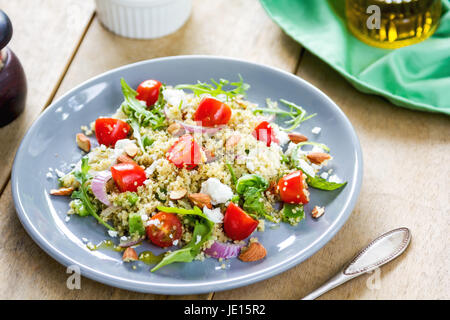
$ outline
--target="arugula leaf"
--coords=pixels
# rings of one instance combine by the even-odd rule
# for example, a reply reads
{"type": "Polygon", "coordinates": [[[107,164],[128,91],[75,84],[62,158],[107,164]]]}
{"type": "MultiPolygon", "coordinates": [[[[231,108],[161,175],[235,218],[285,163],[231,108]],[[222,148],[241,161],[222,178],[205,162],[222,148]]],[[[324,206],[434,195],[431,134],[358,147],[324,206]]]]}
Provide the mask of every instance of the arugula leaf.
{"type": "Polygon", "coordinates": [[[142,136],[141,138],[140,128],[149,126],[154,130],[160,129],[166,126],[166,118],[164,114],[163,109],[165,102],[161,93],[158,100],[153,106],[151,110],[147,110],[146,106],[136,99],[137,92],[128,85],[122,77],[121,82],[122,90],[124,97],[124,101],[121,106],[121,109],[128,118],[128,122],[133,130],[133,135],[136,139],[140,148],[145,152],[145,148],[142,136]]]}
{"type": "Polygon", "coordinates": [[[150,272],[154,272],[162,267],[175,262],[191,262],[199,253],[204,243],[210,239],[214,225],[214,223],[196,206],[192,210],[181,208],[158,206],[157,209],[164,212],[171,213],[175,213],[181,215],[192,215],[202,218],[198,221],[196,221],[193,232],[192,239],[190,242],[181,249],[167,253],[163,258],[150,272]]]}
{"type": "Polygon", "coordinates": [[[104,221],[105,220],[101,219],[97,213],[97,208],[94,203],[92,203],[90,198],[88,194],[88,181],[90,178],[89,172],[88,157],[86,156],[82,158],[81,165],[81,170],[76,170],[74,173],[75,178],[80,184],[79,189],[73,192],[71,196],[72,199],[77,199],[81,202],[77,202],[78,207],[82,216],[87,215],[92,215],[100,223],[110,230],[115,231],[115,229],[104,221]]]}
{"type": "Polygon", "coordinates": [[[226,95],[228,99],[241,95],[245,96],[250,86],[243,82],[243,78],[239,74],[240,82],[230,82],[229,80],[221,79],[217,82],[213,79],[211,79],[212,84],[198,81],[198,84],[182,84],[175,87],[177,89],[182,89],[191,90],[194,94],[198,96],[202,94],[210,94],[211,96],[226,95]],[[233,89],[227,90],[223,88],[227,86],[235,87],[233,89]]]}
{"type": "Polygon", "coordinates": [[[307,176],[307,184],[312,187],[318,189],[322,190],[331,191],[336,190],[343,187],[347,184],[347,182],[339,183],[327,181],[327,180],[322,178],[318,176],[312,177],[308,175],[307,176]]]}
{"type": "Polygon", "coordinates": [[[291,119],[285,121],[286,124],[291,124],[291,126],[287,128],[280,128],[284,131],[289,132],[293,130],[299,126],[303,122],[312,118],[318,114],[315,113],[311,115],[307,115],[306,110],[299,106],[294,103],[281,99],[279,101],[290,108],[289,112],[278,107],[278,103],[273,101],[269,99],[266,99],[267,108],[256,108],[252,111],[255,113],[267,113],[272,114],[279,115],[283,117],[290,117],[291,119]]]}
{"type": "Polygon", "coordinates": [[[163,258],[155,267],[151,269],[151,272],[157,271],[159,269],[167,265],[177,262],[190,262],[192,261],[194,257],[192,255],[191,248],[187,247],[183,248],[175,251],[166,253],[163,258]]]}
{"type": "Polygon", "coordinates": [[[305,218],[305,214],[304,209],[302,204],[293,204],[285,203],[281,212],[282,216],[282,220],[291,224],[294,225],[298,224],[299,222],[305,218]]]}

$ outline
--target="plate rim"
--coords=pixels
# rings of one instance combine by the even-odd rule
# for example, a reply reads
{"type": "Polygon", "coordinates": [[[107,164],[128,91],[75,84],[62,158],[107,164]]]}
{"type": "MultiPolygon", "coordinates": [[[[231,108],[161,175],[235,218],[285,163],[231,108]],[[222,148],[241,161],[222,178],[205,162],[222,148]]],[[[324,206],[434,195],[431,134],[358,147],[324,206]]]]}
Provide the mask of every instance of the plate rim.
{"type": "Polygon", "coordinates": [[[352,124],[345,114],[337,104],[321,90],[299,76],[276,67],[269,66],[247,60],[223,56],[197,55],[178,55],[144,60],[114,68],[84,81],[58,98],[42,111],[25,133],[17,150],[12,167],[11,182],[12,196],[17,215],[22,225],[28,234],[39,247],[50,256],[65,267],[73,265],[79,266],[81,275],[92,280],[114,287],[136,292],[171,295],[177,295],[198,294],[228,290],[249,285],[272,277],[282,273],[303,262],[316,253],[330,241],[348,220],[357,202],[361,189],[363,177],[363,161],[361,145],[356,132],[352,124]],[[336,112],[340,114],[349,128],[354,142],[353,146],[356,153],[355,174],[355,182],[349,198],[343,206],[342,215],[328,230],[329,231],[317,238],[307,249],[305,254],[281,262],[267,269],[254,273],[242,278],[237,278],[230,280],[217,280],[206,283],[193,284],[193,283],[173,285],[136,281],[130,279],[118,278],[81,264],[69,257],[63,252],[55,248],[34,226],[21,203],[18,187],[18,172],[17,161],[24,147],[24,143],[29,134],[45,114],[52,111],[59,102],[89,83],[116,72],[148,63],[157,63],[161,61],[186,60],[191,59],[203,59],[220,61],[224,60],[241,63],[279,73],[303,84],[329,103],[336,112]]]}

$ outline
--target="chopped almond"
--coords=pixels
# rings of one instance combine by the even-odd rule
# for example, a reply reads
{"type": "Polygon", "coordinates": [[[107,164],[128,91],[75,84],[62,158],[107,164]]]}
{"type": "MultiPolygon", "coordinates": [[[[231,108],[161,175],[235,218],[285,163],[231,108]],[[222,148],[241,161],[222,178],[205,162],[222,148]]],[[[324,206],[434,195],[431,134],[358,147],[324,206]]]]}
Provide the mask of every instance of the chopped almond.
{"type": "Polygon", "coordinates": [[[313,218],[317,219],[322,216],[325,212],[325,208],[323,207],[315,206],[312,211],[311,213],[313,218]]]}
{"type": "Polygon", "coordinates": [[[76,136],[76,142],[79,148],[86,152],[89,152],[91,147],[90,141],[88,137],[87,137],[82,133],[78,133],[76,136]]]}
{"type": "Polygon", "coordinates": [[[299,133],[288,133],[288,136],[291,142],[295,143],[293,144],[299,144],[297,143],[308,141],[308,138],[305,136],[299,133]]]}
{"type": "Polygon", "coordinates": [[[172,200],[179,200],[185,197],[187,193],[187,190],[185,189],[181,189],[177,190],[174,190],[169,193],[169,198],[172,200]]]}
{"type": "Polygon", "coordinates": [[[138,148],[134,143],[128,143],[124,148],[126,154],[132,158],[134,158],[137,154],[139,149],[138,148]]]}
{"type": "Polygon", "coordinates": [[[239,259],[244,262],[250,262],[257,261],[262,259],[266,256],[267,252],[263,245],[258,242],[251,242],[248,247],[248,248],[242,250],[239,256],[239,259]]]}
{"type": "Polygon", "coordinates": [[[183,127],[178,123],[174,122],[176,123],[172,123],[167,129],[168,133],[175,136],[180,135],[184,133],[183,127]]]}
{"type": "Polygon", "coordinates": [[[192,202],[195,206],[197,206],[202,209],[206,206],[207,208],[212,209],[211,198],[209,195],[201,193],[195,193],[193,194],[189,194],[188,197],[192,202]]]}
{"type": "Polygon", "coordinates": [[[125,262],[129,262],[136,261],[138,260],[138,256],[134,248],[129,247],[124,251],[122,259],[125,262]]]}
{"type": "Polygon", "coordinates": [[[50,190],[50,194],[52,195],[63,196],[68,196],[72,194],[74,190],[74,188],[70,187],[62,187],[64,188],[54,189],[50,190]]]}
{"type": "Polygon", "coordinates": [[[309,154],[308,153],[307,158],[313,163],[319,165],[325,162],[326,161],[331,159],[331,157],[329,154],[321,152],[314,152],[309,154]]]}
{"type": "Polygon", "coordinates": [[[129,163],[136,164],[136,162],[128,156],[124,154],[117,156],[117,162],[120,163],[129,163]]]}

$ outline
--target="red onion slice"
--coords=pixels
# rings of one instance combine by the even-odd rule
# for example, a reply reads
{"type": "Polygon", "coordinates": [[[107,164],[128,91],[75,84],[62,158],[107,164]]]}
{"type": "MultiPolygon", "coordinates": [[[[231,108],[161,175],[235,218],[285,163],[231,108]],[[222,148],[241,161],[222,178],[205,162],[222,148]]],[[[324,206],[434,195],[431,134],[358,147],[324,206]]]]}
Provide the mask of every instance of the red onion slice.
{"type": "Polygon", "coordinates": [[[214,134],[223,129],[223,126],[213,127],[207,127],[192,125],[187,124],[178,121],[178,122],[187,132],[192,133],[201,133],[214,134]]]}
{"type": "Polygon", "coordinates": [[[204,253],[216,259],[223,258],[225,259],[234,258],[238,256],[241,250],[241,248],[245,245],[241,244],[221,243],[222,242],[215,241],[211,247],[207,249],[204,250],[204,253]]]}
{"type": "Polygon", "coordinates": [[[122,244],[122,241],[119,245],[119,247],[124,248],[130,247],[136,245],[140,244],[145,238],[146,237],[142,237],[138,239],[139,240],[124,242],[122,244]]]}
{"type": "Polygon", "coordinates": [[[92,191],[94,195],[99,201],[108,206],[111,206],[111,204],[107,197],[106,189],[106,185],[108,181],[112,178],[111,172],[109,171],[102,171],[97,174],[93,179],[91,183],[91,185],[92,191]]]}

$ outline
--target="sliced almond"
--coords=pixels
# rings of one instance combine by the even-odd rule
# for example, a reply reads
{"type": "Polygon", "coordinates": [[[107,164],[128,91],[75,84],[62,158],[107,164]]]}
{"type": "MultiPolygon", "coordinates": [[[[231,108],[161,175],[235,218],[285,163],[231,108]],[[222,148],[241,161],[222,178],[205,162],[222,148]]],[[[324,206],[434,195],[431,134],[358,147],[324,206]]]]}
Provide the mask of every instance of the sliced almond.
{"type": "Polygon", "coordinates": [[[331,159],[331,157],[329,154],[320,152],[315,152],[308,154],[307,157],[312,163],[319,165],[326,161],[331,159]]]}
{"type": "Polygon", "coordinates": [[[179,200],[185,197],[187,193],[187,190],[185,189],[181,189],[177,190],[174,190],[169,193],[169,198],[172,200],[179,200]]]}
{"type": "Polygon", "coordinates": [[[267,252],[263,245],[258,242],[251,242],[247,249],[243,249],[243,250],[239,256],[239,259],[244,262],[250,262],[257,261],[262,259],[266,256],[267,252]]]}
{"type": "Polygon", "coordinates": [[[125,262],[129,262],[136,261],[138,260],[138,256],[137,253],[134,248],[129,247],[124,251],[122,259],[125,262]]]}
{"type": "Polygon", "coordinates": [[[124,154],[122,154],[117,157],[117,162],[120,163],[129,163],[136,164],[136,162],[128,156],[124,154]]]}
{"type": "Polygon", "coordinates": [[[62,187],[64,188],[54,189],[50,190],[50,194],[52,195],[63,196],[68,196],[72,194],[74,190],[74,188],[70,187],[62,187]]]}
{"type": "Polygon", "coordinates": [[[192,202],[195,206],[197,206],[202,209],[206,206],[207,208],[212,209],[211,198],[209,195],[201,193],[195,193],[193,194],[189,194],[188,197],[192,202]]]}
{"type": "Polygon", "coordinates": [[[323,207],[315,206],[312,211],[311,213],[313,218],[317,219],[322,216],[325,212],[325,208],[323,207]]]}
{"type": "Polygon", "coordinates": [[[299,133],[288,133],[288,136],[291,142],[295,143],[293,144],[299,144],[297,143],[308,141],[308,138],[305,136],[299,133]]]}
{"type": "Polygon", "coordinates": [[[124,148],[125,153],[132,158],[134,158],[137,154],[139,149],[138,148],[134,143],[128,143],[124,148]]]}
{"type": "Polygon", "coordinates": [[[167,129],[168,133],[175,136],[180,135],[184,133],[183,127],[178,123],[174,122],[176,123],[172,123],[167,129]]]}
{"type": "Polygon", "coordinates": [[[225,144],[226,149],[230,149],[236,147],[240,140],[241,140],[241,136],[237,134],[233,134],[235,135],[230,136],[227,140],[225,144]]]}
{"type": "Polygon", "coordinates": [[[76,136],[76,142],[79,148],[86,152],[89,152],[91,147],[90,141],[88,137],[87,137],[82,133],[78,133],[76,136]]]}

